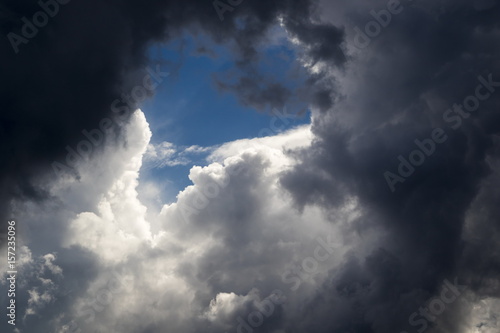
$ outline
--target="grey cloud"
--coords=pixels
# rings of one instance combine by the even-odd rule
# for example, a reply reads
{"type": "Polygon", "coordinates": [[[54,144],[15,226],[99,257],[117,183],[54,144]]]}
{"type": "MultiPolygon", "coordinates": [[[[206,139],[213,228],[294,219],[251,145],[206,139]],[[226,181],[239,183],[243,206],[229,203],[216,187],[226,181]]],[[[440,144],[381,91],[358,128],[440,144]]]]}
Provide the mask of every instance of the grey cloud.
{"type": "MultiPolygon", "coordinates": [[[[313,126],[316,140],[311,148],[296,154],[300,164],[282,177],[281,182],[295,198],[297,206],[319,205],[328,210],[336,209],[349,196],[356,196],[366,211],[357,223],[363,230],[368,224],[381,227],[392,236],[379,245],[383,252],[373,248],[373,254],[365,258],[367,265],[358,269],[359,280],[346,270],[346,281],[355,281],[353,294],[344,296],[360,303],[341,318],[332,319],[333,331],[382,332],[412,328],[407,321],[413,305],[418,308],[418,293],[430,295],[438,292],[443,279],[456,276],[479,289],[489,290],[490,282],[479,282],[478,276],[492,276],[499,261],[487,254],[498,250],[496,246],[464,241],[466,216],[473,213],[479,219],[475,235],[482,229],[496,233],[497,219],[489,213],[496,194],[488,192],[491,196],[478,198],[478,191],[486,186],[486,177],[497,169],[486,161],[496,157],[498,125],[496,118],[500,95],[494,94],[455,131],[442,118],[445,110],[474,92],[479,76],[487,77],[491,72],[497,81],[500,77],[498,65],[498,45],[490,42],[498,28],[498,4],[487,11],[476,11],[469,2],[439,2],[421,1],[411,5],[403,3],[406,7],[363,51],[354,51],[347,75],[338,75],[341,88],[343,82],[349,87],[341,92],[342,98],[326,113],[317,113],[313,126]],[[413,140],[427,138],[436,126],[444,129],[450,138],[403,183],[398,183],[396,193],[391,193],[383,176],[385,171],[398,169],[397,155],[407,156],[415,147],[413,140]],[[382,252],[393,258],[392,271],[373,270],[367,263],[379,257],[382,252]],[[383,309],[375,316],[369,315],[378,308],[383,309]],[[399,296],[414,295],[401,302],[399,296]],[[482,210],[470,205],[481,202],[482,210]],[[359,288],[364,285],[366,294],[359,288]]],[[[346,31],[375,19],[369,15],[371,9],[384,9],[385,1],[369,4],[357,2],[356,13],[347,24],[346,31]]],[[[443,314],[451,323],[442,332],[464,332],[461,310],[457,307],[443,314]]],[[[324,290],[333,298],[338,292],[332,291],[333,284],[324,290]]],[[[325,4],[333,10],[343,7],[336,3],[325,4]]],[[[497,295],[490,290],[483,297],[497,295]]],[[[353,9],[344,8],[346,15],[353,9]]],[[[353,264],[347,260],[346,268],[353,264]]],[[[434,330],[441,332],[439,325],[434,330]]]]}

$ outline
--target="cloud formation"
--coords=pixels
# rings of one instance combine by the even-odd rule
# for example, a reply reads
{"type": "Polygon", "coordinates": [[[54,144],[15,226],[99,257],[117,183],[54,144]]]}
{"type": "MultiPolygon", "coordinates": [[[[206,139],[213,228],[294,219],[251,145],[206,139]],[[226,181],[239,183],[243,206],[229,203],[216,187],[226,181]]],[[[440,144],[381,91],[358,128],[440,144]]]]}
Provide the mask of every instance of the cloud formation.
{"type": "MultiPolygon", "coordinates": [[[[499,1],[401,1],[402,11],[383,22],[379,19],[397,3],[393,1],[301,1],[243,2],[221,22],[209,1],[155,1],[145,6],[126,1],[69,2],[27,45],[21,45],[16,55],[6,38],[0,55],[4,77],[1,81],[1,152],[7,162],[0,168],[3,201],[23,224],[20,240],[19,332],[199,332],[389,332],[498,332],[499,264],[498,147],[500,92],[494,92],[500,79],[498,36],[499,1]],[[150,145],[151,133],[145,115],[139,111],[127,114],[95,154],[75,165],[79,175],[55,178],[47,173],[51,162],[66,155],[65,147],[78,144],[82,129],[97,128],[103,117],[116,118],[110,104],[142,81],[145,50],[150,42],[175,38],[185,31],[206,33],[216,41],[232,48],[241,76],[235,85],[219,86],[236,93],[242,103],[261,108],[281,105],[292,93],[283,85],[255,70],[260,48],[275,26],[281,26],[301,52],[298,62],[308,74],[308,82],[297,93],[312,108],[312,124],[267,137],[234,141],[215,147],[189,147],[184,152],[210,151],[206,166],[194,166],[188,176],[193,184],[180,192],[176,201],[158,208],[159,213],[152,217],[138,190],[142,165],[154,160],[164,164],[186,163],[171,144],[150,145]],[[398,169],[399,157],[415,150],[415,141],[429,138],[437,127],[448,136],[418,168],[392,191],[383,173],[398,169]],[[478,76],[490,80],[481,91],[491,93],[475,111],[468,111],[466,97],[477,91],[478,76]],[[355,44],[360,30],[381,26],[365,48],[355,44]],[[450,126],[444,114],[460,119],[461,126],[450,126]]],[[[20,17],[33,15],[40,7],[33,1],[4,4],[2,33],[20,29],[20,17]]]]}

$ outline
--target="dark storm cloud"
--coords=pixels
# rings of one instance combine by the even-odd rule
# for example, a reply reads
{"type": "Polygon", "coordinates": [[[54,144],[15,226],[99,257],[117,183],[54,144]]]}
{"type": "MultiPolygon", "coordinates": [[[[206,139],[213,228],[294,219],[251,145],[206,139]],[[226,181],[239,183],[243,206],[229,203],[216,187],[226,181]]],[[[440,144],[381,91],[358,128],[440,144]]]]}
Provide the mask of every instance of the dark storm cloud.
{"type": "Polygon", "coordinates": [[[298,17],[287,17],[284,19],[285,25],[292,35],[300,40],[308,48],[307,52],[312,59],[313,63],[320,61],[325,61],[336,65],[344,63],[347,59],[340,45],[344,40],[344,34],[342,30],[332,25],[319,25],[311,23],[309,16],[300,16],[298,17]]]}
{"type": "MultiPolygon", "coordinates": [[[[311,322],[322,320],[327,324],[322,332],[367,332],[413,331],[421,325],[410,326],[407,318],[423,304],[423,300],[439,292],[444,279],[459,277],[461,282],[484,296],[497,296],[498,276],[498,245],[492,243],[492,237],[498,235],[499,223],[497,206],[499,178],[487,176],[498,171],[498,165],[488,161],[498,159],[498,147],[500,91],[494,93],[454,131],[443,118],[443,113],[455,103],[461,104],[468,95],[473,95],[480,75],[486,78],[491,73],[495,82],[500,82],[499,47],[497,42],[500,12],[498,1],[489,3],[487,11],[471,1],[420,1],[410,5],[404,2],[405,8],[368,46],[355,56],[357,76],[347,76],[344,81],[357,87],[350,91],[326,114],[319,114],[312,125],[317,140],[310,149],[302,151],[297,157],[302,163],[293,171],[284,175],[282,182],[294,196],[298,207],[315,203],[331,210],[341,205],[352,196],[358,197],[366,212],[356,223],[360,229],[382,227],[391,234],[371,255],[346,261],[342,271],[337,273],[323,291],[323,297],[310,302],[309,306],[316,308],[310,318],[311,322]],[[416,147],[413,141],[428,138],[435,127],[442,127],[449,137],[404,183],[398,183],[395,194],[391,192],[383,175],[386,170],[397,172],[399,154],[407,157],[416,147]],[[339,298],[344,300],[350,310],[343,310],[342,315],[320,314],[336,306],[339,298]],[[466,238],[468,228],[473,228],[472,242],[466,238]],[[484,193],[477,197],[481,187],[484,193]]],[[[384,9],[386,1],[368,4],[359,1],[352,4],[357,13],[345,8],[345,14],[356,20],[349,25],[363,27],[371,20],[370,11],[384,9]]],[[[454,307],[441,315],[450,322],[441,332],[463,332],[462,311],[454,307]]],[[[342,7],[336,3],[327,3],[333,12],[342,7]]]]}
{"type": "MultiPolygon", "coordinates": [[[[43,22],[41,5],[36,0],[6,1],[1,2],[1,45],[0,62],[2,77],[0,84],[0,153],[3,162],[0,169],[2,212],[6,212],[9,201],[14,197],[41,200],[47,197],[43,186],[37,183],[38,175],[50,172],[50,163],[65,159],[66,146],[74,147],[83,137],[81,131],[98,128],[101,119],[115,115],[110,109],[111,103],[123,93],[141,82],[147,60],[144,53],[152,41],[163,41],[176,37],[185,29],[207,32],[215,41],[222,43],[234,41],[240,65],[247,64],[256,58],[256,45],[279,16],[288,15],[296,17],[309,16],[313,8],[311,1],[264,1],[243,3],[234,11],[226,14],[226,20],[221,23],[211,1],[152,1],[145,4],[122,0],[104,1],[48,1],[53,14],[43,22]],[[34,20],[40,23],[38,27],[28,27],[34,20]],[[246,23],[244,27],[238,27],[238,19],[246,23]]],[[[340,43],[342,33],[331,25],[319,26],[307,22],[293,30],[300,40],[311,45],[312,58],[319,59],[336,52],[328,39],[331,33],[331,42],[340,43]],[[304,32],[310,28],[319,31],[318,39],[313,32],[304,32]]],[[[265,92],[249,78],[243,78],[236,89],[241,89],[241,99],[253,105],[261,106],[275,99],[272,104],[283,104],[287,97],[287,89],[277,82],[263,86],[272,90],[265,92]]]]}
{"type": "MultiPolygon", "coordinates": [[[[344,30],[330,23],[322,24],[316,22],[317,2],[313,1],[277,1],[275,2],[256,2],[249,6],[244,3],[234,8],[234,12],[227,12],[224,17],[233,19],[231,30],[239,30],[241,26],[246,27],[237,35],[236,42],[238,52],[241,56],[241,60],[237,62],[238,67],[244,74],[234,83],[227,83],[223,78],[217,77],[216,82],[218,88],[224,91],[231,91],[237,94],[243,104],[249,105],[260,110],[268,110],[274,108],[282,108],[291,96],[300,96],[300,101],[293,100],[294,104],[310,103],[323,109],[331,107],[332,103],[331,97],[332,91],[324,88],[331,88],[331,83],[327,83],[323,72],[312,75],[307,74],[305,80],[298,89],[292,89],[285,84],[268,78],[253,65],[260,57],[257,42],[265,36],[270,25],[278,23],[278,18],[282,19],[282,23],[289,36],[296,39],[301,45],[298,55],[304,55],[313,65],[321,61],[335,67],[340,67],[348,60],[340,46],[344,40],[344,30]]],[[[300,104],[295,112],[299,112],[303,108],[300,104]]]]}
{"type": "Polygon", "coordinates": [[[113,99],[119,96],[120,89],[127,78],[127,71],[137,69],[144,60],[143,52],[148,39],[161,36],[161,19],[152,10],[148,16],[148,24],[138,24],[133,15],[141,16],[130,8],[120,6],[115,2],[72,2],[60,6],[59,13],[26,44],[19,45],[19,53],[15,53],[6,35],[11,32],[22,34],[22,17],[32,18],[41,9],[35,1],[20,2],[6,1],[3,5],[9,12],[9,19],[2,22],[1,57],[2,74],[1,87],[1,153],[3,161],[0,172],[7,192],[6,201],[12,195],[44,198],[43,187],[38,187],[36,177],[49,170],[50,163],[64,156],[66,145],[72,146],[82,138],[81,130],[98,128],[100,119],[111,114],[110,105],[113,99]]]}

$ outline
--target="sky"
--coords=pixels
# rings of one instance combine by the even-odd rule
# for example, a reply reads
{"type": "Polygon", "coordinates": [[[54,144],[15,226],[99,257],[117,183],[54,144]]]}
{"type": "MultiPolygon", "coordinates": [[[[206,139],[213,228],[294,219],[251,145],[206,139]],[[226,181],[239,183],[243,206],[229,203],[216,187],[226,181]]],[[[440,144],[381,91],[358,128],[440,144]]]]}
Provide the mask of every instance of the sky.
{"type": "MultiPolygon", "coordinates": [[[[153,134],[151,145],[167,145],[172,152],[171,161],[167,160],[152,162],[143,168],[143,174],[151,173],[157,183],[161,179],[166,185],[162,194],[170,194],[162,200],[169,203],[174,200],[177,193],[191,183],[188,177],[189,170],[194,163],[205,166],[209,151],[183,155],[183,151],[190,147],[213,148],[224,143],[240,139],[267,136],[310,122],[310,116],[304,103],[269,107],[258,113],[252,106],[239,103],[237,97],[232,94],[220,92],[212,76],[226,71],[232,71],[235,67],[227,50],[221,48],[209,41],[207,37],[201,37],[196,40],[187,35],[165,45],[153,45],[148,52],[151,58],[163,65],[170,74],[165,82],[158,86],[154,96],[140,107],[146,114],[153,134]],[[287,120],[271,126],[273,111],[283,115],[287,120]],[[201,53],[200,47],[207,44],[216,49],[211,54],[201,53]],[[210,117],[203,116],[209,112],[210,117]],[[169,164],[168,168],[160,166],[169,164]]],[[[263,47],[262,71],[278,76],[280,81],[287,82],[287,86],[296,87],[305,81],[304,73],[298,73],[293,61],[295,54],[293,45],[286,38],[286,31],[279,26],[269,33],[273,42],[263,47]]]]}
{"type": "Polygon", "coordinates": [[[1,332],[28,333],[110,332],[137,333],[197,332],[276,333],[495,333],[500,331],[500,212],[498,208],[500,177],[500,45],[500,0],[289,0],[255,1],[244,0],[188,1],[152,0],[142,4],[128,0],[0,0],[0,268],[1,332]]]}

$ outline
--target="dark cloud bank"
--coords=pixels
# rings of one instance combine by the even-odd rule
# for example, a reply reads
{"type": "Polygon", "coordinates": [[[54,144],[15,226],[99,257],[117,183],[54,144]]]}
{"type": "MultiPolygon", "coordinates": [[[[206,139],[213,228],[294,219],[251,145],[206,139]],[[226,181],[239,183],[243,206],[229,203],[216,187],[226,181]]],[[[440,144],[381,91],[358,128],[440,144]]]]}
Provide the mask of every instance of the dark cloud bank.
{"type": "MultiPolygon", "coordinates": [[[[329,211],[341,206],[350,198],[357,198],[363,214],[350,226],[361,233],[383,230],[386,236],[367,256],[349,255],[312,298],[295,313],[279,313],[268,326],[257,328],[255,332],[272,332],[279,329],[285,332],[412,332],[424,325],[410,326],[408,317],[434,295],[439,295],[444,279],[464,285],[478,298],[500,297],[500,249],[497,240],[500,235],[499,188],[499,123],[500,86],[455,129],[442,117],[446,110],[475,92],[480,76],[500,83],[499,45],[500,1],[424,1],[404,2],[405,7],[365,49],[358,50],[353,46],[354,26],[363,28],[371,20],[370,11],[386,8],[386,1],[345,3],[338,1],[325,1],[318,12],[314,1],[245,1],[225,13],[221,22],[211,1],[72,1],[60,6],[58,14],[15,53],[6,35],[11,32],[20,33],[23,17],[31,18],[40,8],[36,1],[5,1],[0,2],[1,30],[0,150],[3,162],[0,167],[2,214],[8,217],[11,200],[48,201],[43,182],[52,176],[51,162],[65,159],[67,145],[74,146],[82,139],[82,130],[97,128],[102,118],[115,116],[110,108],[112,101],[139,82],[146,64],[145,50],[150,43],[175,38],[185,29],[207,33],[217,42],[232,44],[241,68],[247,70],[258,58],[255,49],[269,27],[281,16],[289,33],[300,41],[310,62],[325,65],[311,76],[306,95],[316,110],[313,123],[315,139],[311,148],[293,153],[300,164],[282,176],[281,183],[292,195],[299,211],[308,205],[318,205],[329,211]],[[398,182],[393,193],[384,177],[386,170],[397,174],[400,154],[406,159],[416,147],[414,140],[428,139],[435,128],[443,128],[448,138],[403,182],[398,182]],[[353,50],[346,58],[338,47],[342,42],[350,44],[353,50]],[[333,70],[342,72],[335,81],[330,77],[333,70]],[[352,88],[342,91],[342,83],[352,88]]],[[[279,97],[262,93],[250,76],[237,85],[243,102],[260,106],[285,101],[286,91],[269,81],[279,97]]],[[[427,320],[428,332],[464,332],[464,310],[458,302],[450,305],[435,324],[427,320]]],[[[145,324],[142,332],[153,332],[154,325],[145,324]]]]}
{"type": "MultiPolygon", "coordinates": [[[[410,332],[424,327],[419,324],[412,328],[408,322],[409,315],[426,300],[419,293],[423,291],[438,295],[444,279],[454,277],[481,296],[499,296],[499,247],[497,243],[500,225],[497,206],[498,195],[492,188],[498,188],[498,146],[500,93],[497,89],[458,125],[458,120],[448,121],[442,117],[454,103],[462,104],[467,96],[474,95],[476,87],[482,82],[477,77],[492,75],[494,81],[500,82],[499,45],[494,41],[499,31],[499,2],[447,1],[420,1],[407,7],[362,51],[355,91],[341,99],[328,115],[317,117],[313,124],[317,142],[311,148],[297,154],[300,165],[282,178],[282,182],[293,194],[298,205],[318,204],[333,209],[352,196],[358,197],[366,211],[353,227],[364,231],[381,227],[390,233],[387,241],[365,258],[354,258],[335,274],[311,304],[311,315],[305,320],[311,324],[321,320],[325,325],[320,332],[398,332],[405,328],[410,332]],[[407,159],[416,146],[413,140],[430,138],[433,128],[443,128],[448,138],[443,144],[436,144],[436,151],[402,183],[398,182],[393,193],[383,176],[386,170],[398,174],[399,154],[407,159]],[[349,310],[329,311],[340,298],[344,298],[349,310]]],[[[436,332],[463,332],[462,310],[458,307],[444,312],[443,326],[434,328],[436,332]]],[[[363,28],[373,17],[365,16],[356,18],[354,25],[363,28]]],[[[384,9],[384,1],[362,6],[367,14],[371,8],[384,9]]]]}

